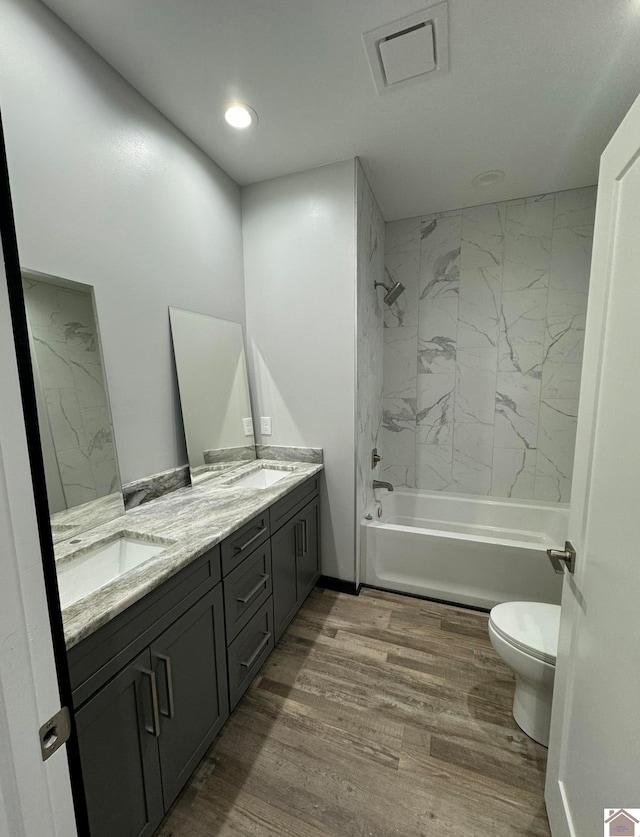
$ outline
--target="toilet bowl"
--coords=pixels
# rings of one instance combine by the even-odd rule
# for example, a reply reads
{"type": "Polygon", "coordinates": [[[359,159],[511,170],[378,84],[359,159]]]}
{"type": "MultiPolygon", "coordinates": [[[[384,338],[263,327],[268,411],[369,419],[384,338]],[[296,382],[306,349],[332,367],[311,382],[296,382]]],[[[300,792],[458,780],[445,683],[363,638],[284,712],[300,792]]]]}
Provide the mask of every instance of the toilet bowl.
{"type": "Polygon", "coordinates": [[[496,652],[515,673],[516,683],[513,705],[513,716],[519,727],[531,738],[544,746],[548,747],[553,687],[557,652],[560,615],[560,605],[535,602],[509,602],[496,605],[490,612],[489,631],[490,640],[496,652]]]}

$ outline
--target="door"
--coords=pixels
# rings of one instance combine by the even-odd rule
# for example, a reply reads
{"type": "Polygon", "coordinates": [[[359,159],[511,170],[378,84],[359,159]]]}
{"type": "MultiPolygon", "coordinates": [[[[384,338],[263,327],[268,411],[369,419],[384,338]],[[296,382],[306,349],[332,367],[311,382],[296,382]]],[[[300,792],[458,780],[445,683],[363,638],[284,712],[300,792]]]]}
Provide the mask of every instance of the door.
{"type": "Polygon", "coordinates": [[[299,527],[298,531],[297,578],[297,597],[298,607],[302,604],[318,579],[319,575],[319,546],[318,542],[319,526],[319,508],[320,500],[318,498],[306,506],[296,519],[296,523],[299,527]]]}
{"type": "Polygon", "coordinates": [[[554,837],[603,835],[603,810],[640,807],[640,664],[640,445],[638,437],[640,426],[640,102],[638,98],[607,148],[601,160],[570,519],[569,535],[578,553],[575,577],[565,572],[546,790],[547,809],[554,837]]]}
{"type": "MultiPolygon", "coordinates": [[[[38,741],[38,730],[45,721],[60,709],[61,703],[47,603],[36,507],[45,526],[46,506],[42,496],[42,481],[37,501],[34,492],[37,474],[32,482],[19,375],[10,309],[10,286],[14,302],[22,292],[2,132],[0,126],[0,466],[0,834],[28,837],[72,837],[76,830],[67,751],[74,744],[64,746],[43,764],[38,741]]],[[[24,387],[28,364],[23,351],[20,363],[24,387]]],[[[63,660],[64,648],[59,632],[58,655],[63,660]]]]}
{"type": "Polygon", "coordinates": [[[160,735],[158,741],[165,809],[168,809],[228,718],[229,712],[227,685],[222,589],[219,583],[213,590],[191,608],[169,628],[151,646],[152,665],[157,677],[160,715],[160,735]]]}
{"type": "Polygon", "coordinates": [[[164,813],[160,775],[157,737],[160,723],[157,692],[149,651],[145,650],[77,712],[76,719],[84,783],[89,815],[91,837],[150,837],[160,822],[164,813]]]}
{"type": "Polygon", "coordinates": [[[275,640],[278,641],[296,611],[297,603],[296,561],[299,539],[299,526],[297,517],[289,521],[272,536],[271,546],[272,552],[274,622],[275,640]]]}

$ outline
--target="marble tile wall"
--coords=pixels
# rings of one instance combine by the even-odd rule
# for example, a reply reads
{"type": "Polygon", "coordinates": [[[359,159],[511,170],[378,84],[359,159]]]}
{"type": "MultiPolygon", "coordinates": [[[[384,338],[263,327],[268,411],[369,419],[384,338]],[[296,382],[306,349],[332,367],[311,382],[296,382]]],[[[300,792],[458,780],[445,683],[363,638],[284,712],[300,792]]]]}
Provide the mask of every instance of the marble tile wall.
{"type": "Polygon", "coordinates": [[[384,315],[384,349],[382,475],[394,485],[504,497],[568,502],[570,495],[595,206],[596,186],[396,221],[386,225],[386,273],[389,281],[401,281],[408,289],[384,315]]]}
{"type": "Polygon", "coordinates": [[[39,378],[46,406],[63,491],[68,509],[121,491],[100,348],[91,295],[28,278],[24,284],[25,301],[37,362],[39,378]]]}
{"type": "Polygon", "coordinates": [[[380,447],[380,433],[382,422],[383,358],[383,330],[382,291],[375,289],[374,283],[384,281],[384,256],[385,222],[358,160],[356,166],[357,269],[357,332],[356,469],[356,540],[359,536],[359,522],[366,508],[373,500],[372,480],[379,476],[379,467],[371,469],[371,452],[374,447],[380,447]]]}

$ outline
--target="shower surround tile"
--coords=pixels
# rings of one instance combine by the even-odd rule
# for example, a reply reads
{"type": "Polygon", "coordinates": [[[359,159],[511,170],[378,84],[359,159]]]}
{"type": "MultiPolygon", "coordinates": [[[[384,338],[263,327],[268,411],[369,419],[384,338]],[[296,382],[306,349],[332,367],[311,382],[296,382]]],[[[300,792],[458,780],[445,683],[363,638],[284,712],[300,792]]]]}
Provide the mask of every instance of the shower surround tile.
{"type": "Polygon", "coordinates": [[[402,311],[386,313],[383,386],[388,414],[389,453],[384,462],[385,479],[420,488],[564,502],[569,499],[586,314],[596,189],[592,187],[429,215],[386,225],[393,233],[387,245],[388,278],[401,279],[402,270],[412,283],[417,259],[418,297],[415,313],[409,311],[415,297],[412,290],[402,311]],[[415,400],[415,450],[412,462],[408,442],[411,420],[411,399],[415,400]],[[399,426],[405,435],[400,443],[399,426]]]}
{"type": "Polygon", "coordinates": [[[502,277],[502,267],[495,266],[465,270],[461,272],[460,282],[457,337],[458,348],[480,348],[497,347],[501,315],[502,277]]]}
{"type": "Polygon", "coordinates": [[[445,297],[457,297],[459,284],[462,219],[462,213],[453,213],[442,217],[437,215],[429,216],[422,219],[420,249],[420,301],[445,297]]]}
{"type": "Polygon", "coordinates": [[[490,493],[492,474],[493,442],[493,424],[464,423],[455,425],[454,433],[452,475],[451,489],[456,492],[486,495],[490,493]]]}
{"type": "MultiPolygon", "coordinates": [[[[382,289],[375,289],[375,282],[385,282],[385,223],[360,163],[356,161],[357,304],[356,349],[356,513],[358,521],[373,500],[372,480],[380,475],[380,464],[371,469],[371,451],[382,446],[383,386],[383,314],[382,289]]],[[[389,239],[397,250],[394,263],[387,266],[389,270],[399,272],[398,278],[408,287],[412,287],[415,300],[418,288],[419,219],[414,219],[411,225],[401,221],[389,239]],[[412,269],[415,274],[411,280],[408,275],[412,269]],[[411,248],[415,254],[412,262],[411,248]]],[[[404,321],[399,303],[390,315],[394,332],[404,321]]],[[[359,545],[360,527],[356,526],[356,554],[359,561],[359,545]]],[[[414,301],[414,309],[411,313],[417,326],[417,305],[414,301]]],[[[415,376],[415,355],[412,369],[415,376]]]]}
{"type": "Polygon", "coordinates": [[[418,341],[418,327],[403,327],[401,328],[384,328],[383,377],[383,398],[416,398],[416,390],[418,341]]]}

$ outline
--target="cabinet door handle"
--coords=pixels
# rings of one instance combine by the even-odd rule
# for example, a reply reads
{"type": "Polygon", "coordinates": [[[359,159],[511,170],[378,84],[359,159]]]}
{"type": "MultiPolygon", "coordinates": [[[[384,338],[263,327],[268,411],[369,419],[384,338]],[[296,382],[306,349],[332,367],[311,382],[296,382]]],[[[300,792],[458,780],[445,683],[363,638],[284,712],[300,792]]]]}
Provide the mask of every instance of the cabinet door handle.
{"type": "Polygon", "coordinates": [[[160,710],[160,712],[171,720],[175,717],[174,693],[173,689],[172,668],[170,656],[158,653],[154,655],[164,664],[165,670],[165,678],[168,701],[168,711],[160,710]]]}
{"type": "Polygon", "coordinates": [[[303,525],[301,521],[297,521],[295,525],[295,553],[296,557],[302,557],[304,554],[304,548],[302,526],[303,525]]]}
{"type": "Polygon", "coordinates": [[[248,660],[240,663],[241,667],[251,667],[255,661],[257,659],[268,643],[271,637],[271,631],[265,632],[263,638],[258,646],[248,660]]]}
{"type": "Polygon", "coordinates": [[[302,522],[303,527],[304,539],[304,555],[306,555],[308,551],[308,522],[305,518],[302,522]]]}
{"type": "Polygon", "coordinates": [[[146,669],[140,669],[142,674],[149,678],[151,689],[151,697],[153,716],[153,724],[150,729],[145,723],[145,730],[151,734],[158,738],[160,734],[160,724],[159,707],[157,685],[156,676],[154,671],[146,669]]]}
{"type": "Polygon", "coordinates": [[[250,538],[250,539],[240,546],[234,546],[234,554],[237,555],[243,551],[247,548],[263,534],[267,527],[264,524],[255,535],[250,538]]]}
{"type": "Polygon", "coordinates": [[[255,586],[246,596],[237,598],[237,601],[242,604],[246,604],[259,592],[261,588],[265,585],[269,578],[269,574],[265,574],[261,576],[259,582],[255,586]]]}

